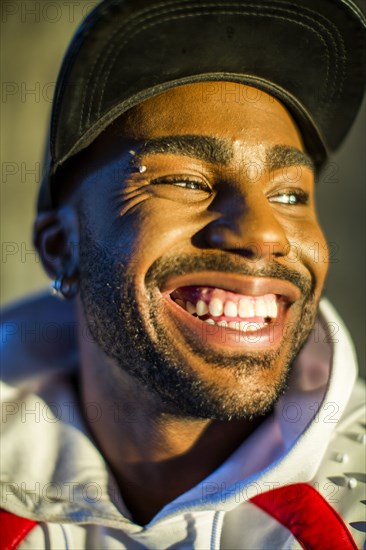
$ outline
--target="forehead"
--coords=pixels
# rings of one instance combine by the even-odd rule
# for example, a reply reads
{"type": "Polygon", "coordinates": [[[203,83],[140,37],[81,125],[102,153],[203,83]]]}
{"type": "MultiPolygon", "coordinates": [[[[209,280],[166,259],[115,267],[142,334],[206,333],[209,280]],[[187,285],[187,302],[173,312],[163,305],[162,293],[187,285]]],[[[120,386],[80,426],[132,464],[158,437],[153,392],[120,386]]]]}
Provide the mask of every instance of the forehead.
{"type": "Polygon", "coordinates": [[[180,86],[145,101],[132,109],[118,119],[108,131],[109,137],[129,137],[138,141],[170,135],[201,135],[222,138],[232,145],[234,151],[250,154],[253,147],[259,156],[266,147],[281,144],[304,150],[302,141],[298,128],[287,110],[277,99],[258,89],[241,84],[229,82],[207,82],[180,86]]]}
{"type": "MultiPolygon", "coordinates": [[[[130,158],[128,153],[130,149],[154,152],[160,151],[162,142],[172,144],[172,136],[175,148],[178,138],[182,144],[175,151],[206,161],[211,158],[216,159],[223,154],[232,167],[254,163],[258,166],[268,164],[274,167],[295,164],[305,164],[312,168],[313,164],[308,155],[302,153],[304,148],[300,133],[292,117],[283,105],[275,98],[260,90],[246,85],[229,82],[206,82],[177,87],[147,100],[132,108],[114,121],[95,141],[72,167],[65,180],[71,190],[79,187],[79,183],[90,173],[110,168],[115,164],[130,158]],[[192,149],[192,138],[198,146],[192,149]],[[218,144],[224,145],[218,151],[218,144]],[[207,154],[208,147],[212,150],[207,154]]],[[[163,152],[168,152],[172,149],[166,148],[163,152]]],[[[69,195],[66,189],[65,196],[69,195]]]]}

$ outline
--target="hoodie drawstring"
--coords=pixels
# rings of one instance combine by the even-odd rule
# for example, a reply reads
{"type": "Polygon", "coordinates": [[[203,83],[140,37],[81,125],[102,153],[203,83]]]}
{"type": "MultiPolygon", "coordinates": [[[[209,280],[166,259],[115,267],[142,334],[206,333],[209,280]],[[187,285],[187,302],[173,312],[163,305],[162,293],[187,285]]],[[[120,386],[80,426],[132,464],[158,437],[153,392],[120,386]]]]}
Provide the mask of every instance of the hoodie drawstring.
{"type": "Polygon", "coordinates": [[[220,548],[220,543],[222,528],[223,521],[225,513],[225,512],[221,511],[217,511],[214,515],[212,529],[210,546],[210,550],[219,550],[220,548]]]}

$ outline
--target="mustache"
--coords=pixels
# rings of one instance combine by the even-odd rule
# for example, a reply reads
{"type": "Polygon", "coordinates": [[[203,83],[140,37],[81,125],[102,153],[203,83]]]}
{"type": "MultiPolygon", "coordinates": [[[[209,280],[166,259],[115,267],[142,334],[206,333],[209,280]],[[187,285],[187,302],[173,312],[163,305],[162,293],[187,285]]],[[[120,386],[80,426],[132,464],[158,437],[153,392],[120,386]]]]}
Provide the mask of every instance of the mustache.
{"type": "Polygon", "coordinates": [[[292,269],[275,261],[269,263],[258,268],[253,266],[247,261],[240,257],[234,259],[230,256],[225,254],[205,254],[198,254],[173,256],[156,260],[149,269],[146,275],[145,280],[146,287],[152,289],[157,286],[164,284],[170,277],[192,272],[211,271],[217,271],[257,277],[268,277],[280,279],[288,281],[298,287],[304,296],[308,297],[312,294],[313,288],[311,277],[307,277],[292,269]]]}

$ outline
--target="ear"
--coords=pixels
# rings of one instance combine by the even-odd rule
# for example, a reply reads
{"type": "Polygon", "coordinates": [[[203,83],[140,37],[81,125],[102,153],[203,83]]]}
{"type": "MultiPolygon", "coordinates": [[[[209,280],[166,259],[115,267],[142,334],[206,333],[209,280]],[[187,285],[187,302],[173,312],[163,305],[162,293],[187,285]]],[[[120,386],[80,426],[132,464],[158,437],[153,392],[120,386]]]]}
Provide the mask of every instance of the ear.
{"type": "Polygon", "coordinates": [[[68,288],[74,287],[78,284],[79,270],[79,239],[78,220],[76,212],[70,205],[59,209],[40,213],[37,217],[34,224],[33,241],[38,252],[45,270],[52,279],[62,280],[68,288]]]}

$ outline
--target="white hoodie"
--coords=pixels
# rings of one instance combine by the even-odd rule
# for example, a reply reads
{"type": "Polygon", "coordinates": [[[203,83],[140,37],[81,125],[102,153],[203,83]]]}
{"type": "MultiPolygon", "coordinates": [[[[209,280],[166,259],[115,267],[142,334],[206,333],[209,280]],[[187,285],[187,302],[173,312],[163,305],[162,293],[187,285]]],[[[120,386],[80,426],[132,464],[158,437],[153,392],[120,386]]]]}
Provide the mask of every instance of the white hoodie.
{"type": "MultiPolygon", "coordinates": [[[[249,500],[256,494],[289,484],[308,482],[319,491],[330,505],[338,511],[360,549],[365,538],[365,480],[364,467],[365,455],[364,384],[356,381],[357,369],[355,355],[347,330],[329,303],[322,299],[319,316],[320,320],[297,359],[289,389],[276,405],[275,411],[219,468],[203,481],[168,504],[144,527],[133,522],[103,457],[93,443],[79,411],[78,398],[69,368],[32,369],[28,374],[22,364],[17,372],[8,372],[5,365],[2,387],[2,406],[1,507],[17,515],[40,522],[19,545],[20,549],[104,549],[246,549],[293,549],[302,547],[290,530],[249,500]]],[[[87,406],[89,422],[96,421],[101,413],[96,403],[87,406]]],[[[325,534],[323,541],[315,550],[335,549],[325,534]]]]}

